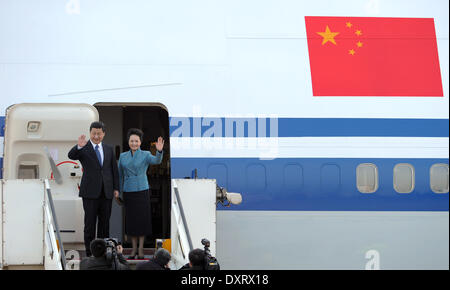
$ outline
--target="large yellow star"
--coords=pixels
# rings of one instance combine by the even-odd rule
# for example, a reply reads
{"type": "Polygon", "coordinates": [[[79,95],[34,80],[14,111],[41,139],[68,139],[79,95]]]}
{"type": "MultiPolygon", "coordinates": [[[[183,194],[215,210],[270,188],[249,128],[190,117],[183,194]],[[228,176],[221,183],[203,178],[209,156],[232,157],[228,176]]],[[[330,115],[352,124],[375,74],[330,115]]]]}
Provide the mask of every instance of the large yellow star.
{"type": "Polygon", "coordinates": [[[325,31],[326,32],[317,32],[319,35],[323,37],[322,45],[323,45],[329,41],[336,45],[336,43],[334,39],[335,36],[339,34],[339,32],[331,32],[327,24],[325,31]]]}

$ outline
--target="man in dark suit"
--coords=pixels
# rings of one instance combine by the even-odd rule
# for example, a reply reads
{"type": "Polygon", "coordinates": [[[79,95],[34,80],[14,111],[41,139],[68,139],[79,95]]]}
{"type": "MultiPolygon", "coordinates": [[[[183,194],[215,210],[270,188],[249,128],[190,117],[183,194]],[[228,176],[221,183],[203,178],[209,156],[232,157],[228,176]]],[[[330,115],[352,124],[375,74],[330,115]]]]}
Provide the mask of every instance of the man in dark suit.
{"type": "Polygon", "coordinates": [[[81,181],[79,195],[83,199],[84,217],[84,239],[87,256],[91,256],[90,243],[95,237],[95,231],[98,217],[97,238],[105,238],[109,237],[109,221],[111,213],[112,203],[112,198],[119,195],[119,177],[116,159],[112,147],[102,143],[105,133],[105,125],[101,122],[93,122],[90,127],[90,139],[88,142],[85,135],[81,135],[78,139],[78,144],[73,147],[68,154],[68,157],[73,160],[79,160],[83,168],[83,175],[81,181]]]}

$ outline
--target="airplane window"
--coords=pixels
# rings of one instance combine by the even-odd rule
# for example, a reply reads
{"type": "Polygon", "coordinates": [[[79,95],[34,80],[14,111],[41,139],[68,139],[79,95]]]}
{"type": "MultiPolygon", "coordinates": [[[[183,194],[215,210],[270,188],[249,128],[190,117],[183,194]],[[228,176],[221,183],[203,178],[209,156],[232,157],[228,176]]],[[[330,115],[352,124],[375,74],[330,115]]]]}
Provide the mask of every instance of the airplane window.
{"type": "Polygon", "coordinates": [[[378,170],[376,165],[375,164],[367,163],[362,163],[364,164],[359,164],[356,170],[357,183],[357,187],[360,192],[363,193],[374,193],[378,188],[378,170]]]}
{"type": "Polygon", "coordinates": [[[301,188],[303,184],[303,168],[298,164],[289,164],[284,167],[284,184],[285,190],[294,193],[298,192],[301,188]]]}
{"type": "Polygon", "coordinates": [[[397,164],[394,168],[394,179],[393,177],[394,189],[399,193],[410,193],[413,191],[415,184],[415,176],[414,167],[410,164],[404,163],[400,163],[402,164],[397,164]]]}
{"type": "Polygon", "coordinates": [[[247,177],[247,187],[249,194],[260,194],[266,190],[267,182],[266,168],[264,165],[260,164],[252,164],[247,167],[246,173],[247,177]],[[254,182],[257,181],[259,182],[254,182]]]}
{"type": "Polygon", "coordinates": [[[447,164],[434,164],[430,169],[430,186],[433,192],[438,193],[448,193],[449,191],[449,165],[447,164]]]}
{"type": "Polygon", "coordinates": [[[321,193],[327,195],[331,195],[335,194],[341,190],[341,170],[338,164],[323,164],[320,170],[320,189],[321,193]]]}

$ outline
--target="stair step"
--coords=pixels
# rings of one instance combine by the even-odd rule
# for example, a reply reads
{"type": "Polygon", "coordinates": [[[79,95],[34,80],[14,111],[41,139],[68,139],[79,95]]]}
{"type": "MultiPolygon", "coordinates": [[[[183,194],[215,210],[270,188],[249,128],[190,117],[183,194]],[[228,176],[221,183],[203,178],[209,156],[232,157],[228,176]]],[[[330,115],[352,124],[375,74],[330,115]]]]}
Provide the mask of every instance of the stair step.
{"type": "MultiPolygon", "coordinates": [[[[86,252],[84,246],[82,248],[80,247],[68,247],[65,245],[64,244],[64,249],[66,253],[66,258],[69,251],[74,251],[78,252],[80,259],[86,257],[86,252]]],[[[155,252],[155,248],[144,248],[144,256],[146,260],[147,260],[153,256],[155,252]]],[[[132,251],[132,248],[124,248],[123,251],[123,255],[126,257],[130,255],[132,251]]],[[[139,260],[137,259],[131,259],[134,260],[139,260]]]]}

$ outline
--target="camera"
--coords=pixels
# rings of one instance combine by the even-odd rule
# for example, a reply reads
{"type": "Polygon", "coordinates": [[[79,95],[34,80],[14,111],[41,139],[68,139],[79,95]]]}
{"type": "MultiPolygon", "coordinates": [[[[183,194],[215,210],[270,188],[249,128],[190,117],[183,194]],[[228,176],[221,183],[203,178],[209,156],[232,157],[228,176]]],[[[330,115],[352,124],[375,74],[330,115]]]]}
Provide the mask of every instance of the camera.
{"type": "Polygon", "coordinates": [[[117,246],[120,245],[120,244],[117,239],[113,238],[105,238],[104,240],[106,244],[106,249],[105,253],[106,259],[107,261],[112,263],[116,261],[115,260],[117,256],[117,246]]]}
{"type": "MultiPolygon", "coordinates": [[[[210,241],[208,239],[204,238],[200,241],[204,247],[203,253],[204,259],[202,270],[220,270],[220,266],[216,258],[212,256],[209,249],[210,245],[210,241]]],[[[188,263],[183,266],[179,269],[181,270],[190,268],[190,263],[188,263]]],[[[201,249],[196,249],[192,251],[201,251],[201,249]]]]}
{"type": "Polygon", "coordinates": [[[201,241],[201,242],[204,247],[205,260],[204,269],[207,270],[220,270],[220,266],[216,258],[212,256],[211,255],[209,248],[210,246],[210,242],[208,239],[204,238],[201,241]]]}

